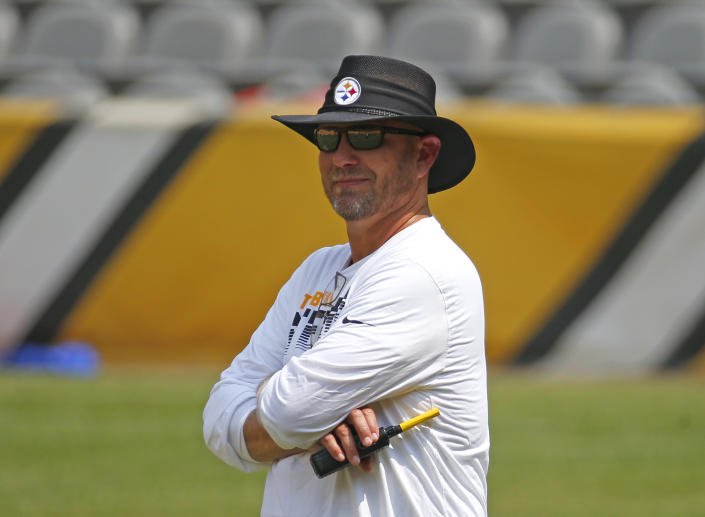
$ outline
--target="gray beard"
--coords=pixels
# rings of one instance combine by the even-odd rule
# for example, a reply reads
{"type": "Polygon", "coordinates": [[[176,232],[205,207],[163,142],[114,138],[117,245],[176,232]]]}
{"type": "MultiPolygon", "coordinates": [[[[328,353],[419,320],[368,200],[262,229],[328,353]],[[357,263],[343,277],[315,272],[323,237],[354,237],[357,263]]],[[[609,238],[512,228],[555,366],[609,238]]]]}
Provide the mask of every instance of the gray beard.
{"type": "Polygon", "coordinates": [[[399,165],[396,177],[388,178],[382,185],[378,193],[374,188],[362,195],[341,195],[335,198],[329,190],[325,192],[335,212],[346,221],[356,221],[373,215],[391,198],[409,191],[413,185],[413,180],[407,171],[408,167],[405,160],[410,160],[411,154],[406,153],[399,165]]]}
{"type": "Polygon", "coordinates": [[[338,215],[347,221],[356,221],[373,214],[377,210],[376,201],[376,196],[374,191],[369,191],[363,196],[348,197],[344,195],[334,199],[330,199],[333,208],[338,215]]]}

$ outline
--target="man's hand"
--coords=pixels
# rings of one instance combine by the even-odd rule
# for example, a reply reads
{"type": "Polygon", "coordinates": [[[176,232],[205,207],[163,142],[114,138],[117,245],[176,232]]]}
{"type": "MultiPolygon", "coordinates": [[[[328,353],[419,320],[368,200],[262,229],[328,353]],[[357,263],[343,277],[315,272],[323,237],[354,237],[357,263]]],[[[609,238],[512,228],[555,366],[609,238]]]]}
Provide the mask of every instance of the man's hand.
{"type": "Polygon", "coordinates": [[[339,425],[330,433],[321,438],[318,443],[326,449],[337,461],[343,461],[347,458],[351,465],[359,465],[366,472],[370,472],[372,468],[372,456],[360,460],[350,427],[354,428],[363,446],[366,447],[371,445],[379,439],[379,429],[374,411],[370,408],[364,407],[352,411],[344,422],[339,425]],[[336,436],[340,442],[339,445],[336,436]]]}

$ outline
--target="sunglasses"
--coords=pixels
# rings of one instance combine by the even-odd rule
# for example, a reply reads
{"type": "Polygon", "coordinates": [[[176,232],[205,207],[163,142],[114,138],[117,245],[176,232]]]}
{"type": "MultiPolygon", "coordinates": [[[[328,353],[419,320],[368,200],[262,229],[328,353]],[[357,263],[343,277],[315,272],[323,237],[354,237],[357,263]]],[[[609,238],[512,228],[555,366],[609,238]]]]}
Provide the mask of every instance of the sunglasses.
{"type": "Polygon", "coordinates": [[[378,148],[382,145],[385,133],[423,136],[428,134],[424,132],[391,127],[377,126],[370,127],[355,127],[343,129],[339,128],[316,128],[314,131],[315,143],[319,150],[323,152],[334,152],[338,148],[341,137],[344,132],[351,147],[356,150],[372,150],[378,148]]]}

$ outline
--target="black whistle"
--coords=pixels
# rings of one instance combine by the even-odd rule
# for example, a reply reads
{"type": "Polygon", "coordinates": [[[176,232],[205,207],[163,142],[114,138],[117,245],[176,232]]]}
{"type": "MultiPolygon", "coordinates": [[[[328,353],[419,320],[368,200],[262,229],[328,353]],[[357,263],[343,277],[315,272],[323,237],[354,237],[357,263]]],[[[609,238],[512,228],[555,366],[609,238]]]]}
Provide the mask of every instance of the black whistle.
{"type": "MultiPolygon", "coordinates": [[[[339,461],[332,457],[325,448],[311,455],[310,462],[317,477],[321,478],[338,471],[348,466],[349,462],[347,459],[339,461]]],[[[360,459],[366,458],[374,453],[378,450],[389,445],[390,438],[402,432],[401,425],[393,425],[379,429],[379,439],[374,443],[367,447],[362,446],[358,436],[354,429],[351,430],[360,459]]]]}

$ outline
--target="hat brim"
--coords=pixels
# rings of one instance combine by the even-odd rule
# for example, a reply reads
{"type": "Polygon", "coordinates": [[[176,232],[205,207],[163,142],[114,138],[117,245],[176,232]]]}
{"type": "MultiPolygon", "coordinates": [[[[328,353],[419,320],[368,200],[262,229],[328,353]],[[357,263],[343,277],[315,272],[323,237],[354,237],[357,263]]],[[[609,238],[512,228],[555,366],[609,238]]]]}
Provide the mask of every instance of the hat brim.
{"type": "Polygon", "coordinates": [[[464,128],[452,120],[435,116],[381,116],[349,111],[332,111],[313,115],[296,115],[272,116],[272,118],[300,134],[314,144],[314,129],[322,124],[346,124],[364,122],[374,122],[395,121],[409,123],[439,137],[441,141],[441,149],[437,158],[429,173],[428,192],[435,193],[448,189],[460,183],[471,171],[474,165],[476,154],[472,140],[464,128]]]}

